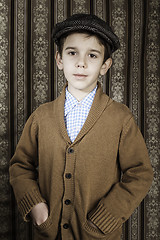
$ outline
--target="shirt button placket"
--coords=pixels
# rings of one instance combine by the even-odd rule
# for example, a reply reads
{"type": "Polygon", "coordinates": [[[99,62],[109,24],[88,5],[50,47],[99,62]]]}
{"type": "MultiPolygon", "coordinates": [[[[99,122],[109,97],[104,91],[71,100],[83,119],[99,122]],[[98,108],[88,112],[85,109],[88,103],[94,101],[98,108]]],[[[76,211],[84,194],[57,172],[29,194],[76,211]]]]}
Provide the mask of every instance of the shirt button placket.
{"type": "Polygon", "coordinates": [[[63,233],[67,238],[66,234],[69,234],[68,237],[70,234],[70,230],[69,232],[70,226],[69,228],[71,214],[73,209],[73,207],[72,203],[74,198],[74,179],[73,174],[74,176],[75,157],[75,149],[72,147],[68,147],[66,153],[66,162],[65,166],[64,183],[64,194],[63,203],[62,222],[62,230],[61,228],[62,233],[62,237],[63,237],[63,233]]]}

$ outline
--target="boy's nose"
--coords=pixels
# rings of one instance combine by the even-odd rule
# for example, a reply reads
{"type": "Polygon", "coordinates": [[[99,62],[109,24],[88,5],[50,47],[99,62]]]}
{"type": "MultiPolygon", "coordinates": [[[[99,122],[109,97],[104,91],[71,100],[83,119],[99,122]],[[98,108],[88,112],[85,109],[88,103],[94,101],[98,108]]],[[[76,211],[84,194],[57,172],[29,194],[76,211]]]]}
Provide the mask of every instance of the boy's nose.
{"type": "Polygon", "coordinates": [[[76,67],[81,68],[86,68],[87,66],[85,59],[86,58],[82,58],[78,59],[78,60],[76,64],[76,67]]]}

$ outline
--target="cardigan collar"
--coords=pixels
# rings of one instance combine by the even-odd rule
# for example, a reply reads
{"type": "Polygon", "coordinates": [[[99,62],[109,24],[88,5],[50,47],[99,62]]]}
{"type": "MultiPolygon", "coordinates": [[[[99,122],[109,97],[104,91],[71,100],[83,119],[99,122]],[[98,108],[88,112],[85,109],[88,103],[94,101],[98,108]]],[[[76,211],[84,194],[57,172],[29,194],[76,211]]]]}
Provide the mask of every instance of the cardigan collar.
{"type": "Polygon", "coordinates": [[[83,136],[90,130],[99,118],[107,106],[110,105],[113,100],[111,99],[110,98],[110,97],[103,93],[101,86],[101,85],[98,81],[98,86],[90,111],[86,120],[81,130],[77,136],[74,142],[72,143],[68,135],[67,130],[65,126],[64,117],[64,111],[65,95],[65,91],[67,84],[64,86],[61,95],[58,97],[57,102],[58,100],[58,105],[57,112],[56,113],[58,122],[57,123],[59,126],[61,130],[63,137],[68,144],[73,145],[79,141],[80,141],[83,136]]]}

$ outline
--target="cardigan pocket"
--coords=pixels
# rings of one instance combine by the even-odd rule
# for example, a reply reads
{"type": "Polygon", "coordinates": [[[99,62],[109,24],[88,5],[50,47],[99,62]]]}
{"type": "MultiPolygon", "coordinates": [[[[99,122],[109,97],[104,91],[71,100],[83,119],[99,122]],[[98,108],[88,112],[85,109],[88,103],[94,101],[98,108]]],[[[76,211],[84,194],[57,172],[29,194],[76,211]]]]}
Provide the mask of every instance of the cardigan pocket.
{"type": "Polygon", "coordinates": [[[122,229],[123,228],[120,228],[116,230],[111,233],[104,233],[100,230],[93,228],[95,227],[90,226],[90,224],[88,222],[88,220],[84,223],[83,228],[87,234],[88,236],[89,237],[85,239],[91,239],[91,237],[94,239],[98,239],[96,240],[100,239],[113,240],[117,239],[115,240],[119,240],[121,239],[122,229]]]}
{"type": "Polygon", "coordinates": [[[90,226],[89,221],[88,223],[88,219],[83,225],[83,229],[91,236],[95,238],[100,239],[107,238],[105,237],[109,234],[104,234],[101,230],[97,229],[93,228],[95,227],[90,226]]]}
{"type": "Polygon", "coordinates": [[[49,216],[46,220],[46,221],[39,225],[34,225],[34,227],[38,230],[42,232],[49,228],[52,224],[51,216],[49,216]]]}
{"type": "Polygon", "coordinates": [[[45,222],[39,225],[34,227],[34,239],[37,240],[41,240],[56,239],[57,234],[58,230],[58,228],[57,219],[53,217],[52,213],[50,216],[49,214],[49,216],[45,222]]]}

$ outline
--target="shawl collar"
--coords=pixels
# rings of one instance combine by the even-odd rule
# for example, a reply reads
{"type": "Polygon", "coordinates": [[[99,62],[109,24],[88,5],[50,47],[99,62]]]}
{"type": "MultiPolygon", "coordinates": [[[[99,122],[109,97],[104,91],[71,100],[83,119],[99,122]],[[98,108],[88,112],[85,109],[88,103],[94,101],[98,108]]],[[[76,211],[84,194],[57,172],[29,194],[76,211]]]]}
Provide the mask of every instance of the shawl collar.
{"type": "Polygon", "coordinates": [[[64,112],[65,94],[65,89],[67,85],[67,84],[64,86],[61,94],[57,100],[58,102],[58,107],[56,111],[57,120],[58,120],[57,124],[59,125],[61,132],[65,141],[71,145],[73,145],[79,141],[80,141],[83,136],[90,130],[99,118],[105,109],[113,100],[109,98],[110,97],[103,93],[101,86],[101,85],[98,81],[98,86],[96,94],[94,100],[87,118],[81,130],[77,136],[74,142],[72,143],[69,137],[65,126],[64,117],[64,112]]]}

